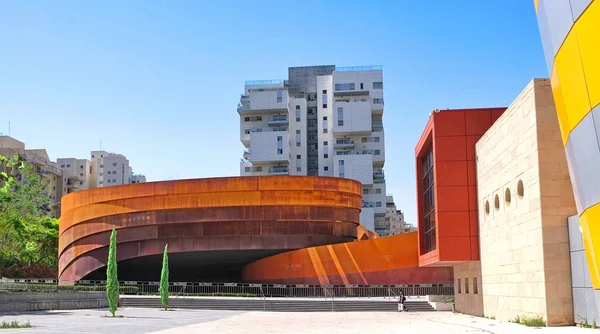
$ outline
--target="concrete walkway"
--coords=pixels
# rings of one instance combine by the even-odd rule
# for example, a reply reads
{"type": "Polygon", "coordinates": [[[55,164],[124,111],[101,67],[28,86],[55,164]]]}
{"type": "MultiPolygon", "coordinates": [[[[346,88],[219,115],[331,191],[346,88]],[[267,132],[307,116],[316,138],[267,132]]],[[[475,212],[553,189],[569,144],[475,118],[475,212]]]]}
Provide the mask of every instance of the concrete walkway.
{"type": "Polygon", "coordinates": [[[413,334],[462,333],[506,333],[510,334],[523,333],[600,333],[600,331],[573,327],[535,329],[515,324],[445,312],[321,312],[299,313],[269,312],[249,312],[206,310],[185,310],[163,311],[157,309],[123,308],[117,312],[122,318],[105,317],[108,313],[107,309],[87,310],[58,311],[0,314],[0,322],[17,320],[22,323],[30,321],[34,328],[30,329],[0,330],[0,334],[31,333],[60,334],[141,334],[145,333],[166,334],[195,333],[242,334],[259,333],[264,334],[277,333],[292,334],[321,333],[355,333],[359,334],[374,333],[409,333],[413,334]]]}

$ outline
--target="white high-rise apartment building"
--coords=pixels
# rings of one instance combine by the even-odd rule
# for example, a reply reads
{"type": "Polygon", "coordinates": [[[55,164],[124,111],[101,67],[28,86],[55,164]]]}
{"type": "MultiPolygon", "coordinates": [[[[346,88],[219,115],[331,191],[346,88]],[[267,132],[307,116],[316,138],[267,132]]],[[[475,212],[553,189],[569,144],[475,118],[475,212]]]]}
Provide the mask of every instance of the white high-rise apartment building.
{"type": "Polygon", "coordinates": [[[241,175],[312,175],[342,177],[358,180],[363,185],[363,206],[361,214],[361,224],[371,231],[385,228],[386,198],[385,179],[383,171],[385,157],[384,134],[382,120],[384,110],[382,68],[378,66],[350,67],[337,68],[331,64],[325,66],[293,67],[288,69],[289,80],[247,81],[238,106],[241,140],[246,149],[241,164],[241,175]]]}
{"type": "Polygon", "coordinates": [[[130,177],[132,174],[132,169],[129,164],[129,160],[122,154],[111,153],[104,151],[91,151],[91,164],[92,168],[91,181],[92,188],[116,185],[130,184],[130,177]]]}

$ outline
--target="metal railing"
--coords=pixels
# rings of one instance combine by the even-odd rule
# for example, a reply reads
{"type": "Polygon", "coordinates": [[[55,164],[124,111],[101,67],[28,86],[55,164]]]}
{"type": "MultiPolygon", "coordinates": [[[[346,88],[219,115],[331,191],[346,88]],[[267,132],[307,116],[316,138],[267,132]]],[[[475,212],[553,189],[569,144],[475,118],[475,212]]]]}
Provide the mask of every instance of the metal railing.
{"type": "Polygon", "coordinates": [[[260,85],[279,84],[283,84],[285,80],[281,79],[274,79],[272,80],[253,80],[245,81],[245,85],[260,85]]]}
{"type": "MultiPolygon", "coordinates": [[[[209,283],[187,282],[173,282],[168,285],[172,296],[220,296],[259,297],[265,299],[269,297],[288,297],[327,298],[362,297],[366,298],[373,297],[385,297],[398,296],[402,291],[405,296],[454,295],[454,288],[452,284],[385,285],[302,285],[235,283],[209,283]]],[[[76,292],[103,292],[106,288],[106,281],[78,281],[70,285],[58,285],[58,280],[18,279],[2,279],[0,283],[0,292],[59,292],[63,291],[76,292]]],[[[121,294],[138,295],[159,295],[159,282],[121,281],[119,285],[121,294]]]]}
{"type": "Polygon", "coordinates": [[[335,71],[341,72],[356,71],[365,71],[378,70],[382,70],[382,66],[380,65],[372,65],[370,66],[359,66],[341,67],[337,67],[336,66],[335,71]]]}

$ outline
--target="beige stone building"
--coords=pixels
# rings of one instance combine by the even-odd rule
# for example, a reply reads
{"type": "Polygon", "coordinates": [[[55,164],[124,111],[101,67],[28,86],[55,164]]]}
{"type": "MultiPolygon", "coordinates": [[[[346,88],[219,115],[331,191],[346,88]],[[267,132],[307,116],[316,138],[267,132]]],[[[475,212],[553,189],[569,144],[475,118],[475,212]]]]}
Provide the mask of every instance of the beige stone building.
{"type": "Polygon", "coordinates": [[[390,236],[405,233],[416,231],[416,228],[405,221],[403,212],[397,208],[392,195],[386,195],[386,213],[383,228],[376,228],[375,231],[381,236],[390,236]]]}
{"type": "Polygon", "coordinates": [[[455,265],[456,307],[459,312],[492,317],[505,321],[525,316],[543,316],[549,326],[568,325],[574,323],[571,281],[568,224],[568,217],[577,213],[549,79],[535,79],[526,87],[511,105],[476,144],[477,195],[480,243],[480,261],[455,265]]]}
{"type": "Polygon", "coordinates": [[[53,215],[57,217],[61,214],[59,207],[62,196],[68,193],[71,188],[82,179],[77,175],[71,174],[61,169],[57,163],[51,161],[45,149],[26,149],[24,143],[8,136],[0,136],[0,155],[7,156],[11,156],[18,153],[34,166],[36,172],[43,177],[48,180],[48,195],[51,201],[53,208],[53,215]]]}

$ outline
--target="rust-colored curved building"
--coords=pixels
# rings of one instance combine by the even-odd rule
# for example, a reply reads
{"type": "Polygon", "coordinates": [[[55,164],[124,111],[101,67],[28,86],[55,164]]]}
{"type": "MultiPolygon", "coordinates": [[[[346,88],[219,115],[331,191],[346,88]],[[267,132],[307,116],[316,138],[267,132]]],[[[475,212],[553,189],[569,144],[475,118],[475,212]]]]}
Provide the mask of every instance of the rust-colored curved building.
{"type": "Polygon", "coordinates": [[[117,256],[120,280],[159,280],[162,253],[165,243],[169,244],[170,279],[174,281],[240,281],[243,266],[251,262],[286,251],[307,247],[356,241],[361,207],[361,184],[353,180],[328,177],[282,176],[257,176],[183,180],[146,183],[107,187],[72,193],[63,197],[59,242],[59,280],[63,284],[83,279],[103,279],[110,235],[113,225],[117,230],[117,256]]]}
{"type": "Polygon", "coordinates": [[[322,285],[375,285],[398,284],[453,284],[453,267],[419,267],[418,240],[417,231],[393,236],[360,241],[306,248],[287,252],[256,261],[246,266],[243,271],[243,280],[247,282],[322,285]]]}

